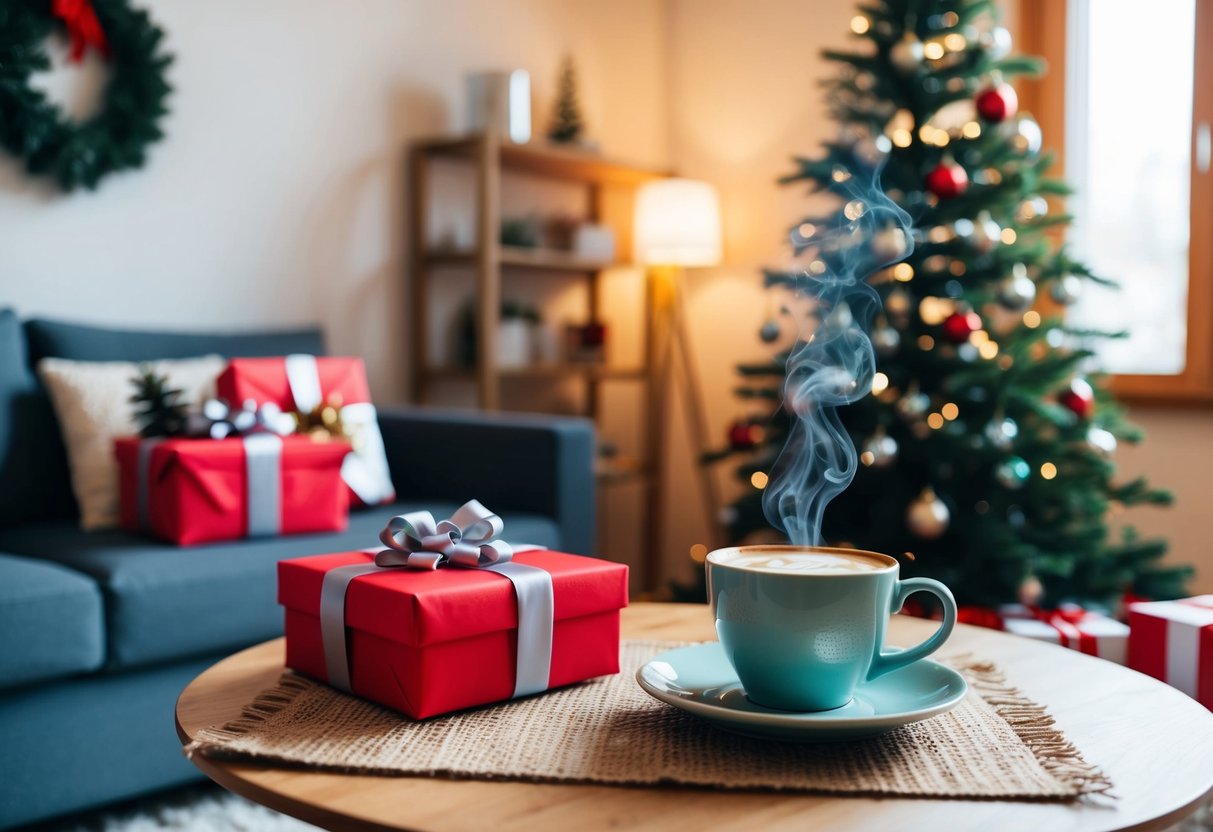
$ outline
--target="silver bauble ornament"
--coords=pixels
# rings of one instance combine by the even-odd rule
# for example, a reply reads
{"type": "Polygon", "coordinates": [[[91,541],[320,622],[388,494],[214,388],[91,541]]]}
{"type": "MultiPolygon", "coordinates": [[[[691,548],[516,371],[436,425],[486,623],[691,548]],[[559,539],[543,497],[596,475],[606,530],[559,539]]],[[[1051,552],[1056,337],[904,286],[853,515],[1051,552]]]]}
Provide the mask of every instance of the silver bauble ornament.
{"type": "Polygon", "coordinates": [[[988,211],[981,211],[975,221],[969,226],[962,226],[958,224],[957,233],[964,237],[974,249],[983,254],[988,253],[996,247],[1001,239],[1001,228],[993,219],[988,211]],[[962,227],[969,233],[961,234],[962,227]]]}
{"type": "Polygon", "coordinates": [[[1050,295],[1058,304],[1067,305],[1075,303],[1082,294],[1082,283],[1079,278],[1071,274],[1067,274],[1050,285],[1050,295]]]}
{"type": "Polygon", "coordinates": [[[885,160],[892,147],[892,141],[886,136],[881,135],[874,137],[866,136],[859,139],[853,144],[853,152],[858,160],[871,167],[877,166],[885,160]]]}
{"type": "Polygon", "coordinates": [[[1105,455],[1110,455],[1115,452],[1117,445],[1117,439],[1110,431],[1093,425],[1087,432],[1087,442],[1096,450],[1105,455]]]}
{"type": "Polygon", "coordinates": [[[885,300],[884,307],[888,314],[898,317],[903,317],[907,315],[910,310],[910,299],[907,293],[902,289],[898,288],[890,291],[885,300]]]}
{"type": "Polygon", "coordinates": [[[1028,575],[1021,584],[1018,590],[1018,597],[1021,604],[1031,607],[1038,606],[1044,595],[1044,588],[1040,580],[1035,575],[1028,575]]]}
{"type": "Polygon", "coordinates": [[[924,49],[923,44],[913,33],[907,33],[904,37],[892,46],[889,51],[889,59],[893,66],[899,71],[905,74],[913,73],[922,65],[924,58],[924,49]]]}
{"type": "Polygon", "coordinates": [[[1037,122],[1029,116],[1019,116],[1005,122],[998,128],[1000,132],[1012,145],[1017,152],[1030,156],[1034,156],[1040,152],[1043,141],[1043,134],[1037,122]]]}
{"type": "Polygon", "coordinates": [[[862,444],[860,460],[863,464],[870,467],[879,468],[887,467],[897,459],[898,447],[896,441],[881,430],[879,430],[862,444]]]}
{"type": "Polygon", "coordinates": [[[906,522],[908,529],[916,536],[923,539],[934,539],[940,537],[947,531],[950,519],[950,513],[946,505],[938,497],[930,487],[926,487],[907,509],[906,522]]]}
{"type": "Polygon", "coordinates": [[[983,431],[985,437],[993,447],[1005,451],[1010,449],[1018,435],[1018,427],[1016,422],[1009,418],[995,420],[986,425],[983,431]]]}
{"type": "Polygon", "coordinates": [[[1021,223],[1026,223],[1034,219],[1047,215],[1048,211],[1048,201],[1043,197],[1037,196],[1022,201],[1017,208],[1015,216],[1017,221],[1021,223]]]}
{"type": "Polygon", "coordinates": [[[1036,285],[1028,276],[1026,268],[1023,264],[1015,264],[1012,269],[1012,274],[1002,280],[998,288],[998,301],[1004,308],[1014,311],[1022,312],[1030,308],[1036,299],[1036,285]]]}
{"type": "Polygon", "coordinates": [[[999,60],[1010,54],[1013,43],[1009,30],[1001,26],[997,26],[980,36],[980,41],[991,60],[999,60]]]}
{"type": "Polygon", "coordinates": [[[898,330],[888,325],[880,325],[871,332],[871,341],[877,354],[886,357],[896,352],[900,344],[901,337],[898,330]]]}
{"type": "Polygon", "coordinates": [[[908,241],[904,230],[897,226],[887,226],[873,234],[870,246],[873,255],[879,260],[890,263],[902,259],[908,252],[908,241]]]}
{"type": "Polygon", "coordinates": [[[904,394],[897,402],[895,406],[898,413],[905,418],[911,420],[921,419],[927,412],[930,407],[930,397],[916,390],[911,390],[904,394]]]}

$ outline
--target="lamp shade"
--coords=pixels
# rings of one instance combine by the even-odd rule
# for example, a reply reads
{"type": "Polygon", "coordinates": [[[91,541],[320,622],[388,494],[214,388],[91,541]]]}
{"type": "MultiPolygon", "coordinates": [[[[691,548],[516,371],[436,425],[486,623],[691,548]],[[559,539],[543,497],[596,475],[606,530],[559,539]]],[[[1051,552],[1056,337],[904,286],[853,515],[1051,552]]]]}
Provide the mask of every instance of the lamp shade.
{"type": "Polygon", "coordinates": [[[638,190],[635,203],[634,245],[637,261],[647,265],[665,265],[689,267],[714,265],[721,262],[722,248],[719,202],[714,188],[706,182],[677,178],[649,182],[638,190]]]}

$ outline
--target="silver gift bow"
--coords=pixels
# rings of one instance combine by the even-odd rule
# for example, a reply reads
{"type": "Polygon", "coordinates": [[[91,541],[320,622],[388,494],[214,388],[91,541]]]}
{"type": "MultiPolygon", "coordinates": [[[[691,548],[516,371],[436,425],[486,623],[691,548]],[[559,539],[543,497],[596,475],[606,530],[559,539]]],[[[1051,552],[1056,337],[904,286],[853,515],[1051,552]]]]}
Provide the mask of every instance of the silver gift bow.
{"type": "Polygon", "coordinates": [[[241,436],[260,433],[268,433],[284,436],[295,432],[294,421],[290,415],[284,413],[276,404],[269,402],[259,405],[252,399],[247,399],[241,407],[236,407],[221,399],[212,398],[205,401],[199,411],[188,415],[184,434],[190,437],[220,439],[230,436],[241,436]]]}
{"type": "Polygon", "coordinates": [[[389,548],[378,553],[374,561],[379,567],[404,566],[435,570],[444,563],[465,568],[480,568],[511,561],[514,550],[507,542],[495,538],[503,529],[503,521],[478,501],[472,499],[448,518],[436,523],[430,511],[420,511],[393,517],[379,535],[380,541],[389,548]]]}
{"type": "Polygon", "coordinates": [[[436,523],[431,512],[421,511],[393,517],[380,534],[380,541],[389,548],[376,553],[374,562],[339,566],[325,573],[322,585],[320,611],[323,649],[329,685],[352,693],[345,627],[345,597],[350,582],[358,576],[398,567],[432,570],[444,566],[491,571],[505,576],[514,586],[518,608],[518,620],[515,698],[547,690],[549,681],[554,620],[554,595],[551,574],[541,568],[512,562],[513,550],[509,544],[494,538],[503,531],[503,521],[479,502],[471,499],[449,518],[436,523]]]}

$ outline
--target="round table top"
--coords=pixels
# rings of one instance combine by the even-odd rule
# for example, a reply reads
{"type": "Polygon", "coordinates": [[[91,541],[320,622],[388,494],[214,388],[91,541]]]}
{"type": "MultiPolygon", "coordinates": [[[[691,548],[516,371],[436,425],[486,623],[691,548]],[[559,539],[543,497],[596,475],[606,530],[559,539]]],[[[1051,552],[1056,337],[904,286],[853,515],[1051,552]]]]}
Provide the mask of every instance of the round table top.
{"type": "MultiPolygon", "coordinates": [[[[686,828],[895,830],[1082,830],[1163,829],[1192,812],[1213,789],[1213,715],[1185,695],[1149,677],[1072,650],[980,628],[958,625],[944,650],[949,653],[968,652],[997,663],[1010,682],[1046,708],[1084,757],[1110,775],[1116,797],[1062,803],[884,798],[714,791],[681,787],[632,787],[350,775],[193,756],[193,763],[221,786],[259,803],[317,825],[334,830],[527,830],[553,828],[686,828]]],[[[263,689],[272,686],[283,669],[284,644],[280,638],[234,654],[206,670],[185,688],[176,707],[177,730],[184,744],[201,728],[229,722],[263,689]]],[[[713,621],[704,605],[637,603],[623,611],[623,637],[713,641],[713,621]]],[[[894,615],[889,638],[891,644],[913,644],[928,635],[935,623],[894,615]]]]}

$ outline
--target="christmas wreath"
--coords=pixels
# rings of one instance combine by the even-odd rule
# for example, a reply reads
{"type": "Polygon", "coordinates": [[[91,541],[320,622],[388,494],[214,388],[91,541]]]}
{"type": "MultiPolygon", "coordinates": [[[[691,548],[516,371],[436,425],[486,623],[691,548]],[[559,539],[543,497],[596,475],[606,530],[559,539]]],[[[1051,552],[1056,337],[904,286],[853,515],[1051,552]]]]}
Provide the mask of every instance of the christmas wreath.
{"type": "Polygon", "coordinates": [[[162,32],[145,12],[119,0],[3,0],[0,4],[0,145],[23,160],[29,174],[52,176],[65,191],[81,186],[92,189],[109,173],[143,166],[148,146],[163,135],[158,123],[167,112],[166,101],[171,89],[164,76],[172,57],[161,50],[162,32]],[[58,28],[65,27],[71,43],[69,60],[80,62],[88,48],[96,49],[108,59],[110,76],[99,112],[81,123],[69,118],[30,82],[34,73],[51,68],[45,44],[47,38],[58,28]]]}

